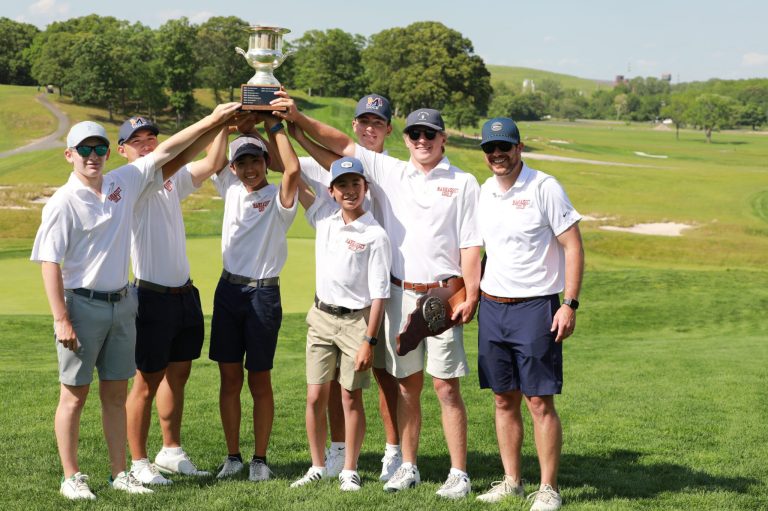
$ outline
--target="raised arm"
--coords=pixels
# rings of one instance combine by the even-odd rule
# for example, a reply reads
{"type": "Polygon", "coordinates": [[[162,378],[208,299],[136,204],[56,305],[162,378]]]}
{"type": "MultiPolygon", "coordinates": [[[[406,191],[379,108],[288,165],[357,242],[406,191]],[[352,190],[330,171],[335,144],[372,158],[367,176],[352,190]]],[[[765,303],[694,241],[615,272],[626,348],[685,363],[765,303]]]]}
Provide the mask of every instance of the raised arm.
{"type": "Polygon", "coordinates": [[[284,208],[289,208],[293,207],[300,178],[300,166],[298,158],[293,148],[286,132],[278,118],[270,117],[264,120],[265,128],[269,138],[271,149],[277,153],[274,156],[280,159],[284,170],[280,190],[280,200],[284,208]]]}
{"type": "Polygon", "coordinates": [[[315,203],[316,197],[309,185],[308,186],[304,180],[300,178],[298,186],[298,195],[299,201],[304,209],[307,210],[315,203]]]}
{"type": "MultiPolygon", "coordinates": [[[[163,167],[180,154],[199,138],[208,131],[217,127],[229,120],[236,112],[241,105],[238,103],[226,103],[217,106],[212,113],[197,122],[173,135],[158,145],[156,149],[152,152],[156,168],[163,167]]],[[[164,178],[170,177],[171,174],[166,177],[164,168],[164,178]]]]}
{"type": "Polygon", "coordinates": [[[219,133],[221,132],[222,126],[227,127],[226,122],[222,124],[217,125],[208,130],[195,140],[185,149],[174,158],[163,166],[163,179],[166,180],[178,171],[182,167],[191,162],[204,150],[209,152],[210,146],[219,133]]]}
{"type": "Polygon", "coordinates": [[[293,99],[284,91],[279,91],[274,93],[280,97],[272,101],[272,105],[276,107],[285,107],[288,111],[274,111],[273,114],[280,118],[294,123],[308,135],[332,152],[337,155],[350,156],[355,156],[355,144],[354,140],[340,130],[307,116],[299,111],[293,99]]]}
{"type": "Polygon", "coordinates": [[[226,155],[228,141],[229,127],[225,124],[219,127],[216,136],[206,149],[206,156],[201,160],[193,162],[189,165],[189,169],[194,187],[200,187],[210,176],[219,171],[227,165],[228,161],[226,155]]]}
{"type": "Polygon", "coordinates": [[[306,136],[306,135],[302,129],[294,123],[289,123],[288,133],[313,157],[324,169],[328,170],[333,162],[340,158],[341,156],[318,144],[306,136]]]}

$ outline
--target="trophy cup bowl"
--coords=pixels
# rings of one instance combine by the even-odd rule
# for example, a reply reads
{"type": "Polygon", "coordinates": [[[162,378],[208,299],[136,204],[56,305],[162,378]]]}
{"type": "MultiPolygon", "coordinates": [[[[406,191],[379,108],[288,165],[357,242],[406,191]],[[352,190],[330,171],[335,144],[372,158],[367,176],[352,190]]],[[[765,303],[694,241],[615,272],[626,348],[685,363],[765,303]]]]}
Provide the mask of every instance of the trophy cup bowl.
{"type": "Polygon", "coordinates": [[[274,77],[273,71],[281,65],[290,52],[282,53],[282,41],[283,35],[291,31],[285,28],[254,25],[245,29],[250,33],[248,52],[236,46],[235,50],[244,57],[250,66],[254,68],[256,72],[247,83],[241,86],[241,101],[243,110],[276,110],[269,102],[276,98],[274,93],[281,88],[280,82],[274,77]]]}

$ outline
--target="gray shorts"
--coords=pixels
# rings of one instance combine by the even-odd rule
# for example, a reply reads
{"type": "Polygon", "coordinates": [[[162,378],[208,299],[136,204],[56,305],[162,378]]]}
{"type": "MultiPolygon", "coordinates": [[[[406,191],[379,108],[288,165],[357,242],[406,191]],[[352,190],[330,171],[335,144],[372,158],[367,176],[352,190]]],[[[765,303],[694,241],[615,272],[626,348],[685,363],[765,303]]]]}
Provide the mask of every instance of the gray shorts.
{"type": "Polygon", "coordinates": [[[136,334],[135,325],[138,303],[134,289],[130,290],[120,302],[111,303],[74,294],[70,291],[65,291],[65,301],[68,314],[79,342],[77,351],[71,351],[55,341],[58,355],[59,379],[62,384],[73,386],[89,385],[93,379],[93,368],[97,367],[100,380],[126,380],[134,376],[136,370],[135,359],[135,344],[136,334]]]}

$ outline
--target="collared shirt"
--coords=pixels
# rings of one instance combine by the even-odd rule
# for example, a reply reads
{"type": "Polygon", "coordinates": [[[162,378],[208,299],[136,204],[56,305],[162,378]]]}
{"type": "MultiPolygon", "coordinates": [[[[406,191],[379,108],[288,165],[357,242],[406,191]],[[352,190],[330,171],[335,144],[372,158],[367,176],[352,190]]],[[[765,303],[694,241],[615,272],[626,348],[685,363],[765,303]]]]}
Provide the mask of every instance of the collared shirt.
{"type": "Polygon", "coordinates": [[[316,231],[316,292],[319,299],[326,303],[354,309],[360,309],[370,306],[372,299],[389,299],[389,277],[391,261],[391,250],[388,238],[384,230],[368,212],[346,225],[341,211],[334,203],[316,201],[307,212],[307,218],[316,231]]]}
{"type": "Polygon", "coordinates": [[[44,207],[42,213],[42,220],[32,249],[31,260],[37,262],[51,262],[60,264],[65,289],[84,288],[101,291],[112,291],[124,287],[128,281],[129,250],[131,227],[134,208],[141,193],[156,180],[162,180],[162,175],[155,168],[154,159],[151,154],[104,174],[100,197],[81,182],[73,171],[65,185],[58,189],[44,207]]]}
{"type": "Polygon", "coordinates": [[[225,205],[222,229],[223,268],[231,273],[256,279],[277,277],[285,264],[287,257],[287,248],[286,233],[294,219],[297,211],[298,200],[295,196],[293,206],[287,209],[282,206],[279,194],[279,187],[270,184],[259,190],[249,193],[235,174],[227,167],[212,178],[219,193],[225,201],[225,205]]]}
{"type": "Polygon", "coordinates": [[[480,210],[480,224],[485,244],[487,259],[485,270],[481,283],[481,289],[494,296],[519,298],[526,297],[544,296],[561,292],[564,288],[565,273],[564,269],[565,261],[563,248],[555,238],[581,219],[580,214],[575,210],[562,187],[553,176],[534,170],[524,164],[521,172],[513,186],[507,192],[502,191],[495,176],[490,177],[481,187],[480,210]]]}
{"type": "Polygon", "coordinates": [[[392,274],[402,280],[412,282],[431,282],[462,274],[460,263],[460,249],[483,245],[477,219],[477,204],[479,196],[479,187],[475,177],[451,165],[447,158],[443,158],[436,167],[426,173],[415,168],[413,164],[371,151],[358,146],[356,156],[362,161],[370,186],[371,194],[380,209],[384,228],[389,236],[393,252],[392,274]]]}
{"type": "Polygon", "coordinates": [[[158,189],[148,187],[141,196],[135,208],[132,230],[131,256],[133,273],[136,278],[169,287],[178,287],[183,285],[190,279],[190,267],[186,252],[186,236],[180,201],[196,190],[188,166],[184,166],[170,178],[158,189]]]}

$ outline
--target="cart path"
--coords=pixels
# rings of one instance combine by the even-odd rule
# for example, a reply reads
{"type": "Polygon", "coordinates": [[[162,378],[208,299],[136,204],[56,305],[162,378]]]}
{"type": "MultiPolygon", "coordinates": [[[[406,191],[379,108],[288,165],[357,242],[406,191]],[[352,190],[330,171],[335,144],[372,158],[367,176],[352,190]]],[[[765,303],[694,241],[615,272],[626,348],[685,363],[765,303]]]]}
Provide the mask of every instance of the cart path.
{"type": "Polygon", "coordinates": [[[60,147],[64,147],[65,143],[60,140],[67,132],[70,126],[70,122],[68,116],[48,100],[46,93],[36,95],[36,99],[55,116],[58,122],[58,126],[55,132],[42,138],[33,141],[23,146],[4,152],[0,152],[0,158],[11,156],[17,154],[60,147]]]}

